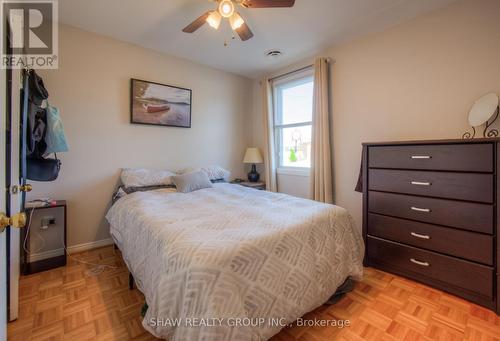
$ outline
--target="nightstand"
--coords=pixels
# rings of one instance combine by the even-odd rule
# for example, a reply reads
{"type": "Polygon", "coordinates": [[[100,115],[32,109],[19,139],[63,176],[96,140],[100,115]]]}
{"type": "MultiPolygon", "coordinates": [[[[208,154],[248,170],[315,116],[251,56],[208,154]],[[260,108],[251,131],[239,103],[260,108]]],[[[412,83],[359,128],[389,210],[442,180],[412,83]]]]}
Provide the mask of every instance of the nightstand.
{"type": "Polygon", "coordinates": [[[30,208],[26,208],[26,213],[28,217],[29,234],[26,237],[27,229],[21,229],[21,271],[23,275],[31,274],[59,267],[66,265],[66,252],[65,248],[66,240],[66,225],[67,221],[66,202],[57,200],[51,205],[30,208]],[[26,243],[24,248],[23,243],[26,243]]]}
{"type": "Polygon", "coordinates": [[[259,190],[265,190],[266,188],[266,183],[264,182],[239,182],[241,183],[236,183],[242,186],[259,190]]]}

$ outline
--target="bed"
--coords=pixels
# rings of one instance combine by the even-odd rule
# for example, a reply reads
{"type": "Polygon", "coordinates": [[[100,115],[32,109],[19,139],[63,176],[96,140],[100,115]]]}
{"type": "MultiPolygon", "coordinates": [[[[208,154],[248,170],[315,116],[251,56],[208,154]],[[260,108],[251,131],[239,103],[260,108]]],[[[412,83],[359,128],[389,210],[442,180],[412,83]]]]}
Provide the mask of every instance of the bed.
{"type": "Polygon", "coordinates": [[[148,307],[143,323],[144,328],[156,336],[171,340],[266,340],[306,313],[325,303],[347,278],[360,279],[362,275],[363,241],[349,214],[342,208],[281,194],[256,190],[233,184],[221,183],[209,188],[189,193],[178,193],[169,188],[130,194],[118,200],[109,210],[106,217],[110,224],[111,234],[139,288],[144,294],[148,307]]]}

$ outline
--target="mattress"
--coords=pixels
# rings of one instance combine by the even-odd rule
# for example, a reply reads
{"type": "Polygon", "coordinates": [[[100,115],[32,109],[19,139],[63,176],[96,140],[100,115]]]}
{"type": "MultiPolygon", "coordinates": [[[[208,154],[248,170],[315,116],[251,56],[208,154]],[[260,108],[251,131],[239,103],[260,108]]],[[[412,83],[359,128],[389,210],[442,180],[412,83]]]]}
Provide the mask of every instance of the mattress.
{"type": "Polygon", "coordinates": [[[232,184],[214,184],[214,187],[184,194],[161,189],[147,192],[137,192],[122,197],[111,207],[106,216],[111,226],[111,235],[121,250],[124,260],[132,273],[149,306],[142,325],[155,336],[171,340],[265,340],[280,331],[283,327],[326,302],[347,277],[360,279],[362,275],[363,243],[361,235],[347,211],[340,207],[281,194],[255,190],[232,184]]]}

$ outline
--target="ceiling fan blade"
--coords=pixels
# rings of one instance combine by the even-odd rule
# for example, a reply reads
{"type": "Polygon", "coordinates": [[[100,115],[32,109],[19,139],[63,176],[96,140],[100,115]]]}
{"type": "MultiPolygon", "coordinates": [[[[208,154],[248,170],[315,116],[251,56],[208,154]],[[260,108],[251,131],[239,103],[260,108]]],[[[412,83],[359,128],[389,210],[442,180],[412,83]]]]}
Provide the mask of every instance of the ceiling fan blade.
{"type": "Polygon", "coordinates": [[[295,0],[243,0],[241,3],[242,6],[249,8],[264,8],[289,7],[293,7],[295,3],[295,0]]]}
{"type": "Polygon", "coordinates": [[[207,19],[210,13],[210,11],[208,11],[202,15],[195,20],[183,29],[182,31],[188,33],[192,33],[194,32],[206,23],[206,19],[207,19]]]}
{"type": "Polygon", "coordinates": [[[246,41],[253,37],[254,36],[252,32],[246,23],[244,23],[237,29],[236,30],[237,34],[238,34],[242,41],[246,41]]]}

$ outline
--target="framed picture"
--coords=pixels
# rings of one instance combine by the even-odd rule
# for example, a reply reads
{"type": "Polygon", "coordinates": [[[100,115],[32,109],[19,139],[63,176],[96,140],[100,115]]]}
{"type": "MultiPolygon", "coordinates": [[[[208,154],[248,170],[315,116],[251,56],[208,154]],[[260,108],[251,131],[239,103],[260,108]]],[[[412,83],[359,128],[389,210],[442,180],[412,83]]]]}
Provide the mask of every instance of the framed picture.
{"type": "Polygon", "coordinates": [[[155,125],[188,128],[191,128],[191,120],[192,90],[158,83],[135,79],[131,79],[130,118],[130,123],[137,124],[155,125]]]}

